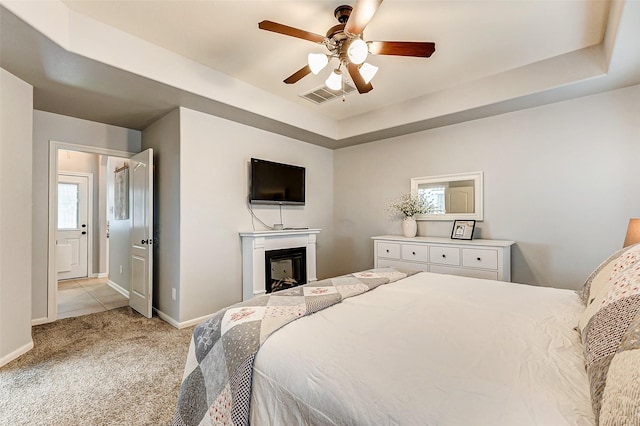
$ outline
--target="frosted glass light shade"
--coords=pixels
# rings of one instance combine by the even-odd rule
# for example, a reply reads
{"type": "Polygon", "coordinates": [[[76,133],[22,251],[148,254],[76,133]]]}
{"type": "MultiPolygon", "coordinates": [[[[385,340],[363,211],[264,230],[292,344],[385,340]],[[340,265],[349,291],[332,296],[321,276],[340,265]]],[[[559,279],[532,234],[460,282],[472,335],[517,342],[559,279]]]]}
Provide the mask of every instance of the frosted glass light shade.
{"type": "Polygon", "coordinates": [[[314,75],[320,71],[328,64],[328,60],[327,55],[318,53],[309,53],[308,56],[308,64],[311,70],[314,75]]]}
{"type": "Polygon", "coordinates": [[[640,218],[630,218],[628,228],[623,247],[626,247],[634,244],[640,242],[640,218]]]}
{"type": "Polygon", "coordinates": [[[363,63],[359,69],[359,71],[365,82],[365,83],[369,83],[373,78],[377,72],[379,68],[368,63],[363,63]]]}
{"type": "Polygon", "coordinates": [[[363,63],[366,59],[368,54],[368,47],[366,43],[361,39],[353,39],[349,45],[347,52],[350,62],[354,64],[359,64],[363,63]]]}
{"type": "Polygon", "coordinates": [[[335,69],[327,79],[325,82],[326,86],[333,90],[340,90],[342,87],[342,78],[341,71],[337,69],[335,69]]]}

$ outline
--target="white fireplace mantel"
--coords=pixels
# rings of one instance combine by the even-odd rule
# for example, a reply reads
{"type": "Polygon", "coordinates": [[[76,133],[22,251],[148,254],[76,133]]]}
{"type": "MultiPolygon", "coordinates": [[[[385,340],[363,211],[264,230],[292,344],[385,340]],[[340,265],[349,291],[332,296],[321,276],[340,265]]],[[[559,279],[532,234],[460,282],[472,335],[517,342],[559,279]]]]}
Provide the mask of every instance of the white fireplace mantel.
{"type": "Polygon", "coordinates": [[[317,281],[316,272],[316,236],[322,229],[298,229],[294,230],[266,231],[240,232],[242,243],[243,275],[242,279],[243,285],[243,301],[265,293],[265,251],[302,247],[306,247],[306,266],[307,282],[317,281]]]}

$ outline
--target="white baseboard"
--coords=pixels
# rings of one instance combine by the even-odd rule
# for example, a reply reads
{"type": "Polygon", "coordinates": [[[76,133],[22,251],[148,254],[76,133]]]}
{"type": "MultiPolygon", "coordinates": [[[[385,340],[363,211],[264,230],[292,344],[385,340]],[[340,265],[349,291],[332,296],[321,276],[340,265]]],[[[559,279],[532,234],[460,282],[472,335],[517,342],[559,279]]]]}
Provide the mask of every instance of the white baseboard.
{"type": "Polygon", "coordinates": [[[177,321],[168,315],[161,311],[156,308],[152,308],[160,318],[176,328],[180,329],[196,325],[205,320],[212,316],[208,315],[198,318],[182,322],[177,321]]]}
{"type": "Polygon", "coordinates": [[[98,273],[94,275],[97,277],[95,278],[104,278],[109,276],[109,274],[107,273],[98,273]]]}
{"type": "Polygon", "coordinates": [[[122,295],[127,298],[129,298],[129,291],[121,287],[121,286],[114,282],[108,279],[107,284],[108,285],[122,295]]]}
{"type": "Polygon", "coordinates": [[[0,368],[6,364],[22,355],[30,350],[34,347],[33,340],[29,339],[31,340],[25,345],[0,358],[0,368]]]}
{"type": "Polygon", "coordinates": [[[53,321],[48,318],[50,317],[42,317],[40,318],[32,319],[31,321],[31,325],[34,326],[43,324],[48,323],[53,321]]]}

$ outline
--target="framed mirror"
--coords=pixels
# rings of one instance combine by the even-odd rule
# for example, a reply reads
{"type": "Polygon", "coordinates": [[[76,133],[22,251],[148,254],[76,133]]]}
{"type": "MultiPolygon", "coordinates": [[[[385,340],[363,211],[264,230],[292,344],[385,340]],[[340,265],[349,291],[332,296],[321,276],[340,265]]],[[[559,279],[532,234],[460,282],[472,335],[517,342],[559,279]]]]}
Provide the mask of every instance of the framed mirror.
{"type": "Polygon", "coordinates": [[[433,206],[431,213],[415,216],[416,220],[430,220],[438,221],[469,220],[483,221],[483,172],[473,172],[469,173],[411,178],[411,194],[422,196],[433,206]]]}

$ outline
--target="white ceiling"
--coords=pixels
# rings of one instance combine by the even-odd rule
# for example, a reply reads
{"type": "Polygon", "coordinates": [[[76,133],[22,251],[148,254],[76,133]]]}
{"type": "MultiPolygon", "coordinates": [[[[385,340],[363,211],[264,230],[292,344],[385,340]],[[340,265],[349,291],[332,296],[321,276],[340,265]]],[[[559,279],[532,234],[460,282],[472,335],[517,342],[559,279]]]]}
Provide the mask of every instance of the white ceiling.
{"type": "Polygon", "coordinates": [[[367,94],[350,96],[345,104],[339,101],[317,106],[298,96],[321,86],[331,70],[329,66],[317,76],[310,75],[293,85],[285,85],[282,80],[306,64],[306,55],[311,52],[327,52],[323,45],[258,29],[258,22],[265,19],[324,35],[328,29],[338,23],[333,14],[334,9],[346,1],[238,1],[138,1],[64,0],[65,4],[73,10],[172,51],[326,116],[336,119],[357,115],[416,97],[594,45],[602,42],[609,8],[609,1],[516,0],[480,1],[447,0],[443,1],[385,0],[363,34],[366,40],[383,40],[432,41],[436,43],[436,52],[430,59],[387,56],[370,57],[369,62],[381,68],[373,81],[374,90],[367,94]]]}
{"type": "Polygon", "coordinates": [[[640,83],[640,0],[553,0],[439,0],[427,1],[385,0],[363,34],[366,40],[435,41],[437,50],[430,59],[372,55],[368,61],[380,67],[371,92],[317,105],[300,98],[299,94],[322,87],[330,68],[290,86],[281,81],[304,65],[309,52],[323,52],[324,46],[258,29],[258,22],[265,19],[324,35],[336,22],[332,11],[346,1],[188,0],[0,0],[0,66],[34,86],[34,108],[140,130],[179,105],[333,149],[610,90],[640,83]]]}

